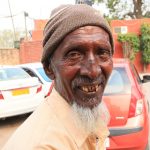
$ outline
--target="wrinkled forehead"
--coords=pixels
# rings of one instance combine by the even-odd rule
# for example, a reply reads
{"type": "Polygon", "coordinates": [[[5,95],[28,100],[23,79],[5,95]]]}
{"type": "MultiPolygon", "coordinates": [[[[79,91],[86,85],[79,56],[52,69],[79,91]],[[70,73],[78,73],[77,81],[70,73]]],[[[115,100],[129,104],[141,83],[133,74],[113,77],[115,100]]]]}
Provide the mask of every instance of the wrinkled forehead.
{"type": "Polygon", "coordinates": [[[71,34],[77,34],[84,33],[82,34],[86,33],[90,33],[88,34],[93,33],[97,33],[106,34],[109,38],[109,34],[102,28],[97,26],[85,26],[81,27],[77,29],[70,33],[71,34]]]}
{"type": "Polygon", "coordinates": [[[67,35],[62,42],[65,41],[69,40],[71,38],[78,38],[82,36],[84,38],[97,36],[98,37],[100,36],[106,39],[110,42],[109,39],[109,35],[103,28],[96,26],[85,26],[81,27],[75,30],[67,35]]]}

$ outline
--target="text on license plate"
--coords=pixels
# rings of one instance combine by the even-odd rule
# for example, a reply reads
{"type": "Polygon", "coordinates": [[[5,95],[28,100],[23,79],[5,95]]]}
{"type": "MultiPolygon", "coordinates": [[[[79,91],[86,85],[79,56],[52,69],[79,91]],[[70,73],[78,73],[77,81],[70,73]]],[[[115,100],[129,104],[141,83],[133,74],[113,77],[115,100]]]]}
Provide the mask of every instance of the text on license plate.
{"type": "Polygon", "coordinates": [[[15,96],[26,94],[29,94],[29,88],[25,88],[27,89],[20,89],[14,90],[12,91],[12,95],[15,96]]]}

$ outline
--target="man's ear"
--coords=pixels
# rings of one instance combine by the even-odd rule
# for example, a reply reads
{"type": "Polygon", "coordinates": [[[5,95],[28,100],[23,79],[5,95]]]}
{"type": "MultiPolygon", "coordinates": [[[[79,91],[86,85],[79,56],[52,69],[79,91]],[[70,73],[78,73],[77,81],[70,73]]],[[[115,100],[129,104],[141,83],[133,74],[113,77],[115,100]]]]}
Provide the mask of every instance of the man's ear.
{"type": "Polygon", "coordinates": [[[55,76],[53,71],[51,67],[51,65],[47,66],[49,67],[44,67],[45,72],[50,79],[53,80],[55,79],[55,76]]]}

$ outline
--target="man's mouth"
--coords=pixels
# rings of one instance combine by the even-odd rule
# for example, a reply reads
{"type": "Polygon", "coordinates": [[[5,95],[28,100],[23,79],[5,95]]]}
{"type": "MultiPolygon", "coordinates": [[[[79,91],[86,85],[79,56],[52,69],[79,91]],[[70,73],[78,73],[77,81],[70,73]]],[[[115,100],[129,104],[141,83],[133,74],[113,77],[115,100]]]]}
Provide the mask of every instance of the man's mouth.
{"type": "Polygon", "coordinates": [[[78,88],[84,92],[89,93],[93,92],[91,93],[96,92],[97,92],[99,88],[100,85],[96,84],[97,85],[87,85],[81,86],[78,88]]]}

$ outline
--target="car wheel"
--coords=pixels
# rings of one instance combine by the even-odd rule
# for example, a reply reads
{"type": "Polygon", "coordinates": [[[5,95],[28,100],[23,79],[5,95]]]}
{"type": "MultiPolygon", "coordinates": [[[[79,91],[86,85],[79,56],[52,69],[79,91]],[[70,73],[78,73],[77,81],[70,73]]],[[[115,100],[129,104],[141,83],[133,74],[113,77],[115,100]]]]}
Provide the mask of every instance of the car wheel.
{"type": "Polygon", "coordinates": [[[149,148],[149,144],[148,143],[145,150],[150,150],[149,148]]]}

